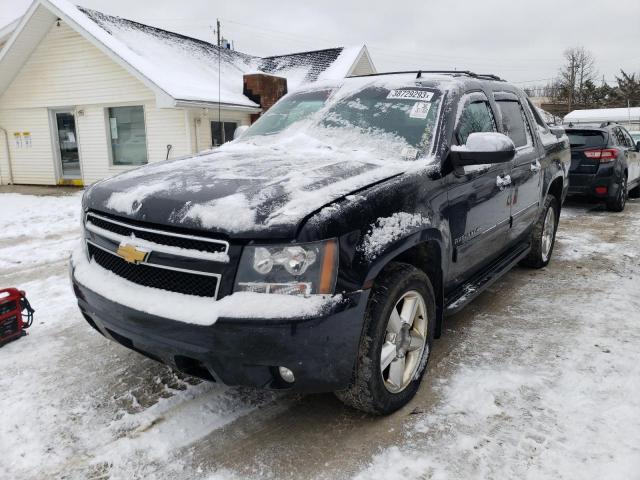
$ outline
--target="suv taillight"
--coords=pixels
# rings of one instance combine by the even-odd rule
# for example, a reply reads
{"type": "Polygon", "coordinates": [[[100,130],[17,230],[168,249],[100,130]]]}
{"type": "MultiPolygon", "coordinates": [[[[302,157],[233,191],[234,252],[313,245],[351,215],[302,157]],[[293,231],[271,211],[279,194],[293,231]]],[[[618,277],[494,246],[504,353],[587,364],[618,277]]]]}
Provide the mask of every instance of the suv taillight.
{"type": "Polygon", "coordinates": [[[600,163],[607,163],[612,162],[616,159],[618,155],[618,151],[615,149],[595,149],[589,150],[584,151],[585,157],[592,159],[596,159],[600,161],[600,163]]]}

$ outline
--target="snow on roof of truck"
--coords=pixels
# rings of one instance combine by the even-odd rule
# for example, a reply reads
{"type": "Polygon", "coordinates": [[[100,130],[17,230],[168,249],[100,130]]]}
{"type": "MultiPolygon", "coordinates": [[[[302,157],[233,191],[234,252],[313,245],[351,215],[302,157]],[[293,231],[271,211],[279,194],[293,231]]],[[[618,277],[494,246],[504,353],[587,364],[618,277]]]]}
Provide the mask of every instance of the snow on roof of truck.
{"type": "Polygon", "coordinates": [[[640,107],[633,107],[629,108],[615,108],[597,109],[575,110],[566,115],[563,120],[563,123],[588,123],[605,122],[609,121],[614,122],[629,122],[630,119],[633,122],[640,122],[640,107]]]}
{"type": "Polygon", "coordinates": [[[373,69],[373,65],[364,45],[348,48],[337,48],[262,58],[223,48],[205,41],[71,4],[66,0],[35,0],[20,22],[0,56],[0,93],[4,91],[29,56],[53,25],[60,19],[141,80],[155,92],[162,106],[174,106],[183,103],[220,103],[236,107],[258,110],[259,106],[243,94],[243,75],[250,73],[267,73],[286,77],[290,87],[322,79],[343,78],[353,70],[357,62],[364,56],[373,69]],[[221,80],[220,93],[218,89],[218,75],[219,71],[221,80]],[[219,69],[218,53],[221,61],[219,69]]]}

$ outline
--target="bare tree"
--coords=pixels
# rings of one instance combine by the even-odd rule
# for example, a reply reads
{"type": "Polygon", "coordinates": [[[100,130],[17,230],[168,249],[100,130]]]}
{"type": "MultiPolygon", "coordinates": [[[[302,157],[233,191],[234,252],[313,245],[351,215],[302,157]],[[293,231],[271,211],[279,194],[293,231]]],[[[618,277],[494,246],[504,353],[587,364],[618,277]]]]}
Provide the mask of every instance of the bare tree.
{"type": "Polygon", "coordinates": [[[595,61],[593,55],[583,47],[576,47],[565,50],[564,54],[565,63],[560,71],[559,80],[559,86],[567,102],[569,111],[573,110],[574,106],[581,105],[586,108],[587,96],[587,87],[591,84],[595,83],[596,77],[595,61]]]}

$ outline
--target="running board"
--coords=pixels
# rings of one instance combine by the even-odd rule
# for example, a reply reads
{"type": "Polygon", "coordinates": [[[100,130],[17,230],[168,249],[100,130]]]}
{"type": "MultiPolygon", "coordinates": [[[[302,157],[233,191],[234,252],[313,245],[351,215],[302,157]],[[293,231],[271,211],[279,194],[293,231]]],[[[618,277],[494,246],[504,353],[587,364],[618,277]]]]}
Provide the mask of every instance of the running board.
{"type": "Polygon", "coordinates": [[[450,295],[445,298],[445,306],[444,315],[449,316],[458,312],[474,299],[503,275],[510,270],[530,252],[530,245],[526,244],[525,246],[515,250],[505,257],[501,258],[497,260],[484,270],[477,274],[470,280],[454,291],[450,295]]]}

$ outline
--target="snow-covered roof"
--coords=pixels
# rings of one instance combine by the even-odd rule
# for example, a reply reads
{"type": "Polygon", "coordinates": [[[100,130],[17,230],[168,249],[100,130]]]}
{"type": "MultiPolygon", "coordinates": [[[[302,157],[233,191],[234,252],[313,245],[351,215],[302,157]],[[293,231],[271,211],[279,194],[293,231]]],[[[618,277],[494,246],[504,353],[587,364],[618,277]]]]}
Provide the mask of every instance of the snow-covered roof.
{"type": "Polygon", "coordinates": [[[631,108],[615,108],[599,109],[577,110],[572,111],[564,117],[563,123],[580,123],[603,122],[609,121],[614,122],[640,122],[640,107],[633,107],[631,108]]]}
{"type": "Polygon", "coordinates": [[[343,78],[351,72],[355,63],[366,51],[366,47],[340,48],[262,58],[218,47],[208,42],[74,5],[66,0],[35,0],[0,56],[0,93],[6,88],[26,59],[58,18],[65,22],[127,69],[155,91],[159,104],[163,106],[175,106],[183,103],[210,104],[220,103],[228,108],[244,108],[257,111],[259,106],[243,94],[243,74],[263,72],[286,77],[291,88],[312,81],[343,78]],[[10,54],[13,44],[21,44],[22,59],[10,54]],[[219,71],[221,83],[219,90],[218,81],[219,71]]]}
{"type": "Polygon", "coordinates": [[[335,48],[267,57],[260,59],[258,66],[259,70],[271,74],[287,77],[289,86],[295,87],[304,83],[314,82],[320,80],[334,80],[343,78],[347,76],[363,51],[363,46],[347,48],[335,48]]]}

